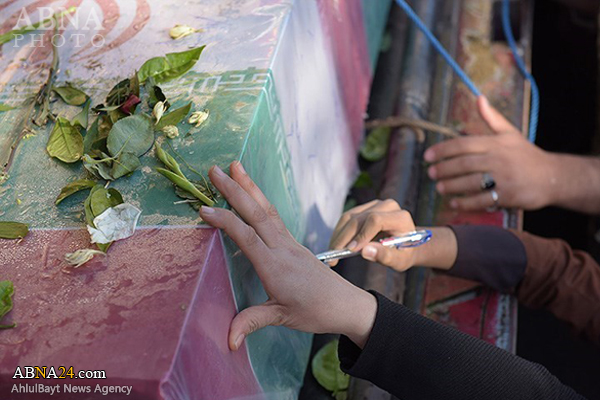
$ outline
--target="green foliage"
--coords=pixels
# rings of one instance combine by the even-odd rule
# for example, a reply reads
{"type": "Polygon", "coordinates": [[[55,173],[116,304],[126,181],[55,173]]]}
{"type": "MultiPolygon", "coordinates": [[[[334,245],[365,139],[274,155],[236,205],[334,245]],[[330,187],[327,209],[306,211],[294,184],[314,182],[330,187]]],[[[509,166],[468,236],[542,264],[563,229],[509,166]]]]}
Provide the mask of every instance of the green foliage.
{"type": "Polygon", "coordinates": [[[360,150],[360,154],[365,160],[373,162],[383,159],[387,153],[389,145],[389,140],[391,132],[391,128],[386,127],[378,128],[373,130],[368,134],[364,144],[363,145],[360,150]]]}
{"type": "Polygon", "coordinates": [[[80,191],[93,188],[97,182],[85,179],[81,179],[73,182],[71,182],[64,187],[62,189],[55,201],[55,205],[60,204],[63,200],[72,195],[80,191]]]}
{"type": "Polygon", "coordinates": [[[107,148],[110,154],[115,157],[124,152],[132,153],[139,157],[146,153],[152,146],[154,142],[154,134],[153,125],[151,119],[145,115],[137,114],[121,119],[114,124],[108,135],[107,142],[107,148]]]}
{"type": "Polygon", "coordinates": [[[66,118],[58,117],[47,144],[47,150],[50,156],[54,157],[66,163],[73,163],[81,159],[83,152],[83,138],[77,127],[73,126],[66,118]]]}
{"type": "MultiPolygon", "coordinates": [[[[12,297],[14,293],[14,287],[12,281],[0,281],[0,323],[5,315],[11,311],[13,307],[13,302],[12,297]]],[[[8,329],[13,328],[17,325],[13,323],[14,324],[8,325],[4,325],[0,324],[0,329],[8,329]]]]}
{"type": "Polygon", "coordinates": [[[87,101],[88,97],[84,92],[69,85],[58,87],[53,87],[53,91],[59,95],[64,102],[70,105],[79,106],[83,105],[87,101]]]}
{"type": "Polygon", "coordinates": [[[29,230],[27,225],[19,222],[0,221],[0,238],[5,239],[19,239],[23,238],[28,235],[29,230]]]}
{"type": "Polygon", "coordinates": [[[178,53],[170,53],[163,57],[157,57],[147,60],[142,66],[138,72],[138,77],[140,82],[145,82],[149,77],[153,78],[156,83],[161,83],[169,81],[182,75],[193,67],[198,60],[205,46],[178,53]]]}
{"type": "Polygon", "coordinates": [[[347,397],[347,390],[349,386],[349,376],[341,371],[337,351],[339,340],[334,340],[322,347],[315,355],[312,361],[312,369],[313,375],[320,385],[332,392],[336,399],[343,399],[347,397]]]}
{"type": "Polygon", "coordinates": [[[172,125],[176,125],[182,121],[187,115],[191,108],[192,104],[191,102],[186,105],[175,110],[163,116],[160,120],[156,125],[156,129],[159,130],[166,126],[172,125]]]}

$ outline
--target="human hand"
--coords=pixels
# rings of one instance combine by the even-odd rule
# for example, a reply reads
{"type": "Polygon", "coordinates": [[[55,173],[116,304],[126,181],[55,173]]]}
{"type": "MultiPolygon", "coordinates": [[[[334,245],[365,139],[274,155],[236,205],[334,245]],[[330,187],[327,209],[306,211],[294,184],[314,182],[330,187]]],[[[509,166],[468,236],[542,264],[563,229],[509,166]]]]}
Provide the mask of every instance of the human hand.
{"type": "Polygon", "coordinates": [[[553,181],[555,177],[553,156],[530,143],[518,130],[490,105],[485,97],[481,96],[477,99],[479,114],[495,134],[491,136],[469,136],[448,140],[430,147],[424,155],[426,161],[434,164],[427,170],[430,178],[437,181],[436,188],[441,195],[461,195],[451,200],[450,207],[462,210],[482,210],[495,206],[491,191],[481,189],[481,184],[484,172],[490,174],[496,184],[494,189],[498,195],[498,207],[515,207],[530,210],[541,208],[548,205],[551,201],[553,181]]]}
{"type": "Polygon", "coordinates": [[[209,172],[210,180],[240,217],[236,216],[232,211],[220,208],[201,207],[200,215],[209,224],[225,231],[236,243],[252,263],[268,295],[268,299],[265,303],[242,310],[232,321],[229,334],[229,345],[232,350],[237,350],[246,336],[257,330],[270,325],[280,325],[307,332],[344,334],[360,347],[364,346],[372,328],[377,310],[377,303],[374,296],[348,282],[320,261],[307,249],[298,243],[290,234],[275,209],[247,174],[239,161],[230,165],[231,178],[215,165],[209,172]]]}
{"type": "MultiPolygon", "coordinates": [[[[356,207],[343,214],[334,230],[330,243],[330,248],[335,250],[346,248],[355,251],[361,251],[362,257],[370,261],[375,261],[399,271],[404,271],[415,265],[415,248],[398,249],[391,247],[386,247],[373,240],[380,235],[391,236],[396,236],[417,230],[409,212],[401,209],[398,203],[393,200],[375,200],[356,207]]],[[[329,264],[334,267],[338,261],[334,261],[329,264]]]]}

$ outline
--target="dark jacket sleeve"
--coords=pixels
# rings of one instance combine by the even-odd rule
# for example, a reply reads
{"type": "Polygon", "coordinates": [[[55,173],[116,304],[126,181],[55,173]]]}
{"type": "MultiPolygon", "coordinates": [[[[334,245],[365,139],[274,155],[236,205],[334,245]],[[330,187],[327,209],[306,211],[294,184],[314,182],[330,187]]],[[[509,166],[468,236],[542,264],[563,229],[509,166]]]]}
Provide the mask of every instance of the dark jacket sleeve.
{"type": "Polygon", "coordinates": [[[465,225],[451,227],[456,234],[458,245],[458,253],[456,262],[449,274],[481,282],[502,292],[515,294],[521,304],[533,308],[544,308],[552,312],[555,316],[571,325],[577,333],[582,333],[596,343],[600,343],[600,267],[590,255],[582,251],[575,251],[563,240],[542,238],[527,233],[490,226],[465,225]]]}
{"type": "Polygon", "coordinates": [[[338,349],[342,370],[350,375],[368,380],[402,400],[435,399],[455,400],[476,399],[535,400],[584,399],[571,389],[563,384],[543,367],[515,356],[483,341],[433,321],[415,313],[400,304],[394,303],[377,293],[373,292],[378,302],[378,311],[371,334],[362,351],[346,337],[342,336],[338,349]]]}

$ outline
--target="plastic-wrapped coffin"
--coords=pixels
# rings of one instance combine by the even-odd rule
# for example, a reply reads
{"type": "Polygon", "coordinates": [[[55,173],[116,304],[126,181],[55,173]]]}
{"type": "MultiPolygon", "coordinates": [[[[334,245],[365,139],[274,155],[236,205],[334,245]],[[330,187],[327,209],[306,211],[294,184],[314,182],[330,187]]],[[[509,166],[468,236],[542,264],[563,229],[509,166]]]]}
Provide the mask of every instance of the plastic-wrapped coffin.
{"type": "MultiPolygon", "coordinates": [[[[47,395],[10,393],[15,383],[31,385],[31,381],[12,381],[17,365],[73,366],[75,370],[106,370],[106,381],[59,380],[61,384],[91,385],[93,391],[84,398],[106,398],[94,391],[95,385],[132,385],[131,398],[184,399],[295,398],[301,384],[310,348],[310,335],[279,328],[268,328],[251,336],[241,352],[229,353],[226,343],[229,322],[237,309],[265,300],[265,295],[251,267],[235,246],[212,229],[200,227],[197,213],[184,204],[178,206],[170,183],[155,173],[154,154],[144,156],[140,170],[114,184],[127,200],[143,210],[137,235],[114,245],[106,258],[99,257],[81,270],[64,273],[63,254],[89,245],[81,214],[83,195],[77,195],[57,207],[52,202],[63,185],[85,174],[81,169],[63,166],[44,153],[50,126],[19,142],[17,128],[26,116],[21,109],[0,114],[0,160],[3,166],[14,142],[18,142],[8,173],[10,177],[0,188],[0,219],[27,222],[33,231],[23,242],[0,242],[0,277],[15,283],[15,308],[8,317],[19,324],[16,329],[0,331],[0,393],[2,398],[43,398],[47,395]]],[[[153,0],[119,1],[111,0],[15,1],[0,4],[0,32],[11,30],[26,10],[34,22],[44,7],[78,6],[78,17],[60,31],[66,41],[59,49],[61,68],[57,81],[69,81],[85,90],[99,104],[111,86],[130,74],[148,58],[205,44],[207,48],[193,70],[163,87],[174,108],[193,100],[195,109],[209,109],[210,119],[198,130],[184,123],[181,138],[172,142],[176,151],[197,170],[204,172],[214,163],[224,167],[238,158],[280,211],[291,232],[317,252],[326,246],[329,233],[338,216],[355,172],[355,156],[372,73],[367,43],[378,43],[376,21],[383,25],[390,0],[368,1],[370,29],[364,30],[364,7],[360,1],[193,0],[183,3],[153,0]],[[173,42],[167,32],[174,24],[187,24],[204,31],[173,42]]],[[[36,92],[44,81],[43,71],[51,56],[48,31],[36,31],[18,42],[4,44],[0,64],[0,101],[13,104],[36,92]]],[[[56,102],[53,111],[71,117],[78,111],[56,102]]],[[[57,381],[35,380],[51,386],[57,381]]]]}

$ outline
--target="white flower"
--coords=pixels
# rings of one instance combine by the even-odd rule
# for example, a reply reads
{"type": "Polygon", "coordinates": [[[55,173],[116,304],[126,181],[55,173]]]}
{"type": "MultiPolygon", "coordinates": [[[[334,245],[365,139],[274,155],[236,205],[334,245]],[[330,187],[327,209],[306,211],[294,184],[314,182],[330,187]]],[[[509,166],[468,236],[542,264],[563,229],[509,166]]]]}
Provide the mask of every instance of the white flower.
{"type": "Polygon", "coordinates": [[[105,253],[101,251],[92,249],[81,249],[71,253],[65,254],[65,261],[75,268],[79,267],[91,260],[96,255],[105,255],[105,253]]]}
{"type": "Polygon", "coordinates": [[[209,110],[207,109],[203,109],[205,110],[193,112],[190,116],[188,120],[189,124],[195,124],[195,127],[199,127],[201,125],[208,119],[209,115],[209,110]]]}
{"type": "Polygon", "coordinates": [[[178,24],[171,28],[169,32],[171,38],[175,40],[178,39],[182,38],[196,32],[201,31],[196,29],[195,29],[187,25],[180,25],[178,24]]]}
{"type": "Polygon", "coordinates": [[[113,207],[109,208],[95,218],[93,221],[95,228],[88,225],[87,228],[91,236],[91,242],[94,243],[106,244],[115,241],[127,238],[133,235],[141,212],[138,208],[128,203],[124,203],[113,207]]]}
{"type": "Polygon", "coordinates": [[[162,130],[168,138],[173,139],[179,136],[179,132],[177,127],[173,125],[169,125],[164,127],[163,126],[162,130]]]}
{"type": "Polygon", "coordinates": [[[152,113],[156,120],[156,123],[158,123],[162,117],[167,108],[165,104],[161,101],[160,101],[158,102],[157,102],[153,109],[152,113]]]}

